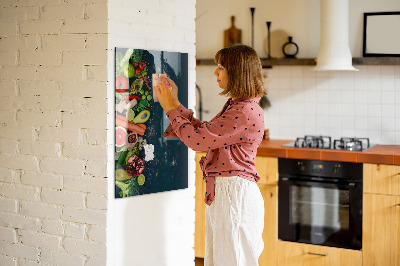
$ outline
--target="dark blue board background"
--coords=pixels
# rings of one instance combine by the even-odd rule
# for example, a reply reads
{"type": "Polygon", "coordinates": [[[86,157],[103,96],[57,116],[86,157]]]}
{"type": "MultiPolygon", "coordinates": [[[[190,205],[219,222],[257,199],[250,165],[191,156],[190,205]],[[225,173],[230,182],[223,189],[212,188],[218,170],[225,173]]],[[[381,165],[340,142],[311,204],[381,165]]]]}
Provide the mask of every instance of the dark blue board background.
{"type": "MultiPolygon", "coordinates": [[[[151,115],[148,121],[144,124],[147,126],[144,137],[148,144],[154,145],[154,159],[150,161],[144,161],[145,155],[144,149],[140,151],[139,156],[145,163],[145,168],[143,172],[145,176],[145,183],[139,187],[139,195],[182,189],[188,187],[188,149],[179,138],[160,138],[169,123],[163,110],[158,102],[154,103],[153,98],[150,102],[150,111],[151,115]]],[[[178,97],[181,103],[186,107],[188,103],[188,54],[186,53],[159,51],[147,50],[143,50],[142,60],[146,61],[146,69],[150,88],[152,88],[152,73],[166,74],[175,82],[178,88],[178,97]]],[[[115,52],[119,52],[125,54],[127,48],[115,48],[115,52]]],[[[119,198],[119,188],[115,185],[115,197],[119,198]]],[[[151,96],[153,90],[149,90],[144,83],[143,89],[148,90],[151,96]]],[[[129,81],[129,86],[137,79],[132,77],[129,81]]],[[[115,147],[116,153],[119,149],[115,147]]],[[[117,161],[118,157],[114,159],[117,161]]]]}

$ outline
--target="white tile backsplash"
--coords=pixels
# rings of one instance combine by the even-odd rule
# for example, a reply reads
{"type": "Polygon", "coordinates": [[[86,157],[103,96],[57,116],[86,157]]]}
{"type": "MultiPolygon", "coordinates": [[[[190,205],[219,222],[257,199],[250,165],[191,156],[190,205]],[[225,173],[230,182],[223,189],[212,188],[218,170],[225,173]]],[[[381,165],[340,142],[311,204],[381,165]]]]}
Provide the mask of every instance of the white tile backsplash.
{"type": "Polygon", "coordinates": [[[383,104],[382,107],[382,118],[394,118],[395,116],[395,106],[393,105],[387,104],[383,104]]]}
{"type": "Polygon", "coordinates": [[[377,91],[367,91],[368,99],[368,104],[381,104],[381,91],[379,90],[377,91]]]}
{"type": "Polygon", "coordinates": [[[395,102],[395,91],[393,90],[389,91],[382,91],[382,95],[381,102],[383,105],[386,104],[394,104],[395,102]]]}
{"type": "MultiPolygon", "coordinates": [[[[269,99],[272,107],[264,111],[266,128],[270,128],[270,137],[276,139],[294,139],[305,134],[328,135],[335,139],[342,137],[370,137],[371,143],[390,144],[400,144],[400,66],[375,66],[357,65],[358,71],[338,71],[334,72],[322,71],[313,71],[313,66],[275,66],[271,69],[263,70],[267,77],[265,81],[269,99]]],[[[196,80],[202,91],[203,101],[203,110],[210,111],[207,114],[203,113],[203,120],[209,120],[221,109],[227,98],[218,94],[220,90],[213,74],[214,66],[198,66],[196,80]]]]}
{"type": "Polygon", "coordinates": [[[369,104],[368,107],[367,112],[367,116],[370,118],[381,118],[382,116],[382,106],[378,104],[369,104]]]}

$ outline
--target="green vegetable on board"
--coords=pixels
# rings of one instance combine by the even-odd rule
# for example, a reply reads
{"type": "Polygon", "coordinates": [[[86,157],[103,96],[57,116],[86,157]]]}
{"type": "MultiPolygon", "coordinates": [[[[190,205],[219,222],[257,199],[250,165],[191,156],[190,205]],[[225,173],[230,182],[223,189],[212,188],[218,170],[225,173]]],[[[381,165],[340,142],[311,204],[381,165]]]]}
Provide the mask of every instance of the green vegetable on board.
{"type": "Polygon", "coordinates": [[[116,187],[117,186],[121,189],[120,194],[119,192],[120,197],[128,197],[132,196],[139,195],[139,185],[136,179],[137,178],[132,178],[123,181],[115,180],[116,187]]]}
{"type": "Polygon", "coordinates": [[[123,68],[123,72],[125,76],[125,77],[130,78],[132,78],[134,75],[135,70],[132,64],[128,63],[129,64],[125,64],[123,68]]]}
{"type": "Polygon", "coordinates": [[[136,79],[132,84],[130,88],[130,93],[133,94],[137,93],[139,91],[143,89],[141,89],[143,85],[143,79],[136,79]]]}
{"type": "Polygon", "coordinates": [[[135,49],[131,55],[132,56],[130,56],[133,62],[140,62],[142,60],[143,50],[139,49],[135,49]]]}
{"type": "Polygon", "coordinates": [[[124,164],[126,156],[127,156],[128,152],[128,150],[124,150],[122,151],[121,152],[118,160],[118,164],[122,165],[123,164],[124,164]]]}
{"type": "Polygon", "coordinates": [[[135,113],[139,114],[141,112],[149,105],[149,101],[145,95],[143,95],[145,99],[139,100],[138,99],[138,104],[136,105],[132,108],[135,112],[135,113]]]}
{"type": "Polygon", "coordinates": [[[141,173],[138,177],[138,182],[139,186],[142,186],[145,182],[145,176],[142,174],[141,173]]]}
{"type": "Polygon", "coordinates": [[[150,117],[150,111],[145,109],[145,110],[142,111],[131,121],[136,124],[141,123],[145,123],[150,117]]]}

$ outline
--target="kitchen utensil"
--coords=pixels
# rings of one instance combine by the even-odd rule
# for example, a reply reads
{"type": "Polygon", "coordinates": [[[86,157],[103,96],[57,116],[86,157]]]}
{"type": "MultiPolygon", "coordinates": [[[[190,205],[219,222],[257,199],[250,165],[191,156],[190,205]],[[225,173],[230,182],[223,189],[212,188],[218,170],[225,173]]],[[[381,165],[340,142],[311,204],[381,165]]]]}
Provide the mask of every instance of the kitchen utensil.
{"type": "Polygon", "coordinates": [[[235,16],[231,16],[231,27],[228,29],[224,31],[224,48],[231,46],[233,44],[241,43],[242,30],[236,28],[234,24],[235,22],[235,16]]]}
{"type": "Polygon", "coordinates": [[[253,7],[251,8],[250,9],[251,13],[251,17],[252,31],[252,48],[254,48],[254,16],[255,8],[253,7]]]}
{"type": "Polygon", "coordinates": [[[268,40],[267,38],[268,42],[268,58],[271,58],[271,51],[270,47],[271,49],[270,40],[270,31],[271,21],[268,21],[266,22],[268,35],[267,36],[268,40]]]}

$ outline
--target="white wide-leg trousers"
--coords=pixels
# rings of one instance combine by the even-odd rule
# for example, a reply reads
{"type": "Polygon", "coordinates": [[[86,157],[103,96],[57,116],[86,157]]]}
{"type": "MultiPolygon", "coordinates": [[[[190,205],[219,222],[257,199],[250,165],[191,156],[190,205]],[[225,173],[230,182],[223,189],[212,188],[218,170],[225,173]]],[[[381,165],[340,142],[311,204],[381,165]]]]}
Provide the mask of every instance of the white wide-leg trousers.
{"type": "Polygon", "coordinates": [[[264,225],[264,201],[258,186],[256,183],[237,176],[231,177],[215,177],[215,197],[213,202],[210,206],[206,206],[205,216],[206,234],[205,257],[205,266],[258,266],[258,259],[264,247],[262,236],[264,225]]]}

